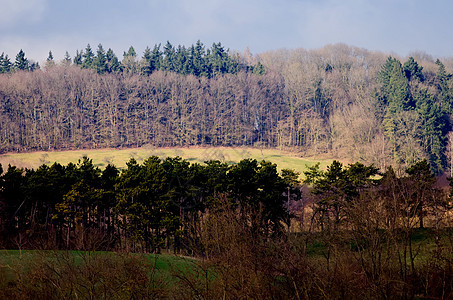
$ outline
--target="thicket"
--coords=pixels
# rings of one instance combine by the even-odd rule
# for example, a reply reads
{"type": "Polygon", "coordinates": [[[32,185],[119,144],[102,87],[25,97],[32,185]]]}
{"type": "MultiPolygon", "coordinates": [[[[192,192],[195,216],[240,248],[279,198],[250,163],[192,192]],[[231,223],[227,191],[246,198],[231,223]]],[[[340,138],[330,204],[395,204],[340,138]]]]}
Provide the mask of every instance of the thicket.
{"type": "Polygon", "coordinates": [[[452,91],[451,60],[442,62],[419,52],[406,59],[389,57],[384,54],[342,45],[329,46],[319,50],[307,51],[302,49],[268,52],[254,56],[249,53],[231,54],[218,43],[206,50],[200,41],[188,48],[166,44],[161,51],[159,46],[146,50],[140,59],[132,46],[120,61],[111,51],[104,52],[101,44],[95,54],[89,46],[71,59],[68,54],[62,62],[54,62],[50,52],[45,68],[31,72],[22,70],[20,66],[28,63],[22,50],[14,62],[15,67],[0,75],[0,152],[113,147],[134,147],[149,144],[156,146],[245,146],[290,148],[305,155],[317,155],[324,154],[375,165],[382,171],[391,165],[403,168],[427,158],[436,174],[451,170],[452,146],[451,129],[452,91]]]}
{"type": "Polygon", "coordinates": [[[232,166],[214,160],[205,164],[191,164],[179,158],[160,159],[152,157],[139,164],[132,159],[121,173],[113,165],[99,171],[86,157],[77,164],[43,166],[36,170],[23,170],[10,166],[1,177],[2,223],[2,243],[5,247],[156,252],[166,249],[195,257],[191,272],[176,271],[164,280],[156,274],[154,264],[139,257],[119,254],[86,256],[83,263],[76,263],[64,252],[53,254],[29,263],[27,267],[13,266],[14,280],[2,278],[1,296],[32,297],[36,298],[68,296],[78,292],[79,297],[102,296],[199,298],[320,299],[344,298],[393,299],[425,297],[448,299],[453,296],[453,234],[451,193],[436,187],[435,176],[426,160],[413,164],[399,177],[391,167],[379,176],[377,168],[357,163],[345,166],[335,160],[324,172],[314,165],[305,174],[305,183],[300,183],[296,174],[288,169],[278,173],[274,164],[247,159],[232,166]],[[136,280],[128,280],[130,271],[136,280]]]}

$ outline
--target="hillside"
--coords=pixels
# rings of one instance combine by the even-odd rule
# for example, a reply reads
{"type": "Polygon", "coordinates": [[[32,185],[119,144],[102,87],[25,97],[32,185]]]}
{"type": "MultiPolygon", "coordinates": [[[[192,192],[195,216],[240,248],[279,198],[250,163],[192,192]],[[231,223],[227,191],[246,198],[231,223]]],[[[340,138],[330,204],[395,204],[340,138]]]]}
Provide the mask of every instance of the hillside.
{"type": "Polygon", "coordinates": [[[154,155],[163,159],[178,156],[192,163],[203,163],[210,160],[219,160],[230,164],[239,162],[240,160],[250,158],[260,161],[265,160],[277,164],[279,170],[284,169],[292,169],[301,174],[309,167],[320,161],[322,170],[332,161],[327,159],[313,158],[302,158],[291,152],[274,149],[269,149],[221,147],[186,147],[164,148],[142,147],[140,148],[114,149],[76,150],[45,152],[41,151],[28,153],[9,153],[0,155],[0,164],[6,168],[9,164],[21,168],[36,169],[43,164],[49,165],[55,162],[62,164],[75,163],[87,156],[92,159],[95,166],[104,169],[109,163],[114,165],[120,169],[126,168],[126,163],[132,158],[136,159],[140,164],[149,157],[154,155]]]}
{"type": "Polygon", "coordinates": [[[327,155],[377,165],[381,170],[390,165],[406,166],[426,158],[435,172],[440,173],[450,168],[449,137],[453,98],[450,60],[441,61],[420,53],[408,58],[396,58],[383,54],[340,44],[310,51],[302,49],[268,52],[256,56],[229,54],[219,43],[208,49],[198,42],[200,56],[195,56],[195,46],[190,48],[166,46],[163,51],[156,50],[157,64],[150,50],[140,58],[131,48],[121,61],[116,61],[118,69],[113,69],[101,45],[96,54],[90,48],[80,53],[80,60],[67,60],[61,63],[49,62],[45,68],[32,71],[12,70],[0,75],[0,152],[12,152],[113,148],[132,148],[147,145],[154,147],[179,147],[194,146],[278,148],[298,152],[305,156],[327,155]]]}

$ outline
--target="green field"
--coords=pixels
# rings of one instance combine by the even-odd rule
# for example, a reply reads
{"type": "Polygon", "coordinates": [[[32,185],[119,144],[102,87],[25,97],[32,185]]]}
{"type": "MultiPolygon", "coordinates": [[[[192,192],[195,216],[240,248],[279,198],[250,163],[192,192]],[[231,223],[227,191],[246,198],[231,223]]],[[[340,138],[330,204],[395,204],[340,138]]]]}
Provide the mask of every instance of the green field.
{"type": "Polygon", "coordinates": [[[101,299],[110,298],[114,299],[135,298],[158,298],[174,293],[173,289],[179,285],[181,280],[202,281],[201,274],[208,272],[208,280],[213,279],[212,270],[202,268],[203,262],[194,259],[165,254],[144,254],[108,252],[33,250],[0,250],[0,299],[4,299],[19,296],[25,299],[59,299],[63,298],[86,299],[101,299]]]}
{"type": "Polygon", "coordinates": [[[306,167],[314,164],[320,161],[322,170],[333,161],[329,159],[303,158],[294,153],[275,149],[239,148],[216,147],[212,148],[191,147],[187,148],[164,148],[142,147],[141,148],[80,150],[51,152],[11,153],[0,155],[0,163],[5,167],[9,164],[19,167],[30,168],[36,168],[43,164],[51,164],[54,162],[65,164],[72,162],[76,163],[82,156],[87,156],[92,159],[94,164],[102,169],[109,163],[111,163],[120,168],[124,168],[128,159],[133,158],[140,162],[149,157],[154,155],[162,158],[179,156],[187,160],[192,163],[196,162],[201,163],[208,160],[218,160],[229,163],[235,163],[246,158],[253,158],[259,161],[264,160],[270,161],[277,164],[279,170],[284,169],[294,169],[302,174],[306,167]]]}

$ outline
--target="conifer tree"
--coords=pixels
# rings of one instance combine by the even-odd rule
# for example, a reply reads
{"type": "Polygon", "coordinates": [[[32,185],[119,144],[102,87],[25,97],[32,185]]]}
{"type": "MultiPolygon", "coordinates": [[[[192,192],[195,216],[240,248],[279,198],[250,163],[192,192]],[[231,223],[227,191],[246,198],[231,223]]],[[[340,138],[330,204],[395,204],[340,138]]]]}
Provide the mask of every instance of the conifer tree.
{"type": "Polygon", "coordinates": [[[175,57],[176,53],[174,48],[170,42],[168,40],[167,42],[163,49],[163,56],[162,69],[168,71],[175,71],[175,57]]]}
{"type": "Polygon", "coordinates": [[[12,64],[7,54],[2,53],[0,56],[0,73],[7,73],[11,71],[12,64]]]}
{"type": "Polygon", "coordinates": [[[69,51],[66,51],[62,62],[64,64],[62,65],[69,66],[71,63],[71,58],[68,52],[69,51]]]}
{"type": "Polygon", "coordinates": [[[409,59],[404,63],[403,68],[406,77],[409,81],[415,79],[422,81],[424,80],[423,73],[422,74],[423,67],[419,66],[417,62],[415,61],[413,57],[409,57],[409,59]]]}
{"type": "Polygon", "coordinates": [[[45,66],[48,68],[50,67],[55,66],[54,58],[52,52],[53,51],[49,51],[48,57],[47,57],[45,66]]]}
{"type": "Polygon", "coordinates": [[[438,70],[436,76],[436,80],[438,92],[437,98],[444,113],[451,114],[453,113],[453,98],[452,93],[448,84],[449,79],[451,75],[447,74],[444,64],[438,59],[436,61],[436,65],[438,65],[438,70]]]}
{"type": "Polygon", "coordinates": [[[106,72],[107,70],[107,64],[106,55],[104,50],[102,44],[99,44],[98,47],[97,51],[96,56],[93,60],[93,67],[97,72],[98,74],[102,74],[106,72]]]}
{"type": "Polygon", "coordinates": [[[136,52],[132,45],[130,47],[127,53],[125,51],[123,54],[122,66],[127,73],[135,73],[137,70],[136,56],[136,52]]]}
{"type": "Polygon", "coordinates": [[[25,54],[22,48],[16,56],[15,64],[14,65],[15,69],[20,70],[29,70],[30,67],[28,59],[25,56],[25,54]]]}
{"type": "Polygon", "coordinates": [[[84,53],[82,54],[83,60],[82,64],[82,68],[88,69],[93,67],[93,64],[94,54],[91,48],[90,44],[88,44],[86,48],[84,53]]]}
{"type": "Polygon", "coordinates": [[[73,60],[74,65],[79,66],[83,65],[82,64],[82,57],[83,51],[79,52],[80,51],[76,50],[76,54],[73,60]]]}
{"type": "Polygon", "coordinates": [[[121,65],[117,57],[111,48],[109,48],[106,54],[107,67],[107,71],[110,73],[114,73],[122,71],[121,70],[121,65]]]}

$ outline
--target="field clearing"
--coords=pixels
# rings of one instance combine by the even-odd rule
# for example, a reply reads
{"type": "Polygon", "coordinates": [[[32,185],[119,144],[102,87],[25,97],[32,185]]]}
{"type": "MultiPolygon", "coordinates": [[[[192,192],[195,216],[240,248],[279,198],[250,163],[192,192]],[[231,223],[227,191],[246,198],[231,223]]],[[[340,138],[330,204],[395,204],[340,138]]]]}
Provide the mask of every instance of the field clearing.
{"type": "Polygon", "coordinates": [[[286,151],[274,149],[242,148],[244,147],[208,147],[204,148],[200,147],[162,148],[143,147],[138,148],[118,149],[103,149],[60,151],[51,152],[7,153],[0,156],[0,162],[5,170],[9,163],[18,167],[29,168],[36,168],[43,164],[50,164],[57,162],[64,165],[70,162],[75,163],[84,156],[86,156],[93,160],[94,164],[102,169],[109,163],[113,164],[117,167],[121,169],[126,167],[126,162],[133,158],[140,163],[147,158],[154,155],[162,158],[179,156],[187,160],[192,163],[202,163],[209,160],[218,160],[232,164],[238,162],[243,159],[250,158],[257,159],[258,161],[265,160],[277,164],[279,170],[284,169],[293,169],[302,174],[308,167],[320,162],[322,170],[333,161],[329,159],[303,158],[294,153],[286,151]]]}

